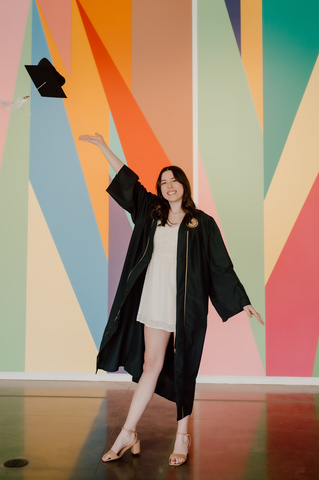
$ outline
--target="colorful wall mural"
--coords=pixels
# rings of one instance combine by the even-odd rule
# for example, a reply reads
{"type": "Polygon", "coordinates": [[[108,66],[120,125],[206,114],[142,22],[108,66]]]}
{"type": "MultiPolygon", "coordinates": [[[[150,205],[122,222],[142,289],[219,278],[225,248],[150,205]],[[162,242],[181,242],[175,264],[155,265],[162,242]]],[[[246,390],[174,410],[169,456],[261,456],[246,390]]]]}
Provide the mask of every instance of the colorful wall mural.
{"type": "Polygon", "coordinates": [[[0,21],[0,198],[0,370],[4,372],[48,372],[86,373],[95,371],[95,357],[116,289],[132,227],[131,219],[104,192],[114,175],[97,148],[79,141],[79,134],[101,132],[115,153],[137,173],[144,185],[152,191],[159,168],[170,163],[180,165],[190,178],[196,203],[218,221],[237,272],[247,290],[253,304],[266,320],[265,328],[242,313],[223,324],[214,309],[210,307],[207,337],[200,371],[201,375],[319,377],[319,315],[315,305],[319,289],[319,207],[319,62],[318,3],[312,0],[298,1],[272,0],[66,0],[5,0],[0,21]],[[45,56],[65,78],[65,99],[40,97],[29,77],[24,65],[35,65],[45,56]],[[21,108],[10,107],[9,103],[31,94],[21,108]]]}

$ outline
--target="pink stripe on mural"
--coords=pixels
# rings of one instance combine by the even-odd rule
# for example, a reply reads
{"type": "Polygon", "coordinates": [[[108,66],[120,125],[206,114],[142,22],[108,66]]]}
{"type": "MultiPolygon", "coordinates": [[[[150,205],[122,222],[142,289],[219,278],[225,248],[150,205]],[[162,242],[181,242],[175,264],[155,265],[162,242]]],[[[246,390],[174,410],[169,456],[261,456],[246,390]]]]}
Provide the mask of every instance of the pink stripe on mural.
{"type": "Polygon", "coordinates": [[[208,321],[207,331],[202,359],[199,375],[254,376],[265,376],[265,374],[253,334],[248,317],[245,312],[243,312],[233,317],[224,324],[214,309],[210,306],[208,321]]]}
{"type": "MultiPolygon", "coordinates": [[[[208,322],[208,326],[202,360],[200,370],[200,375],[243,375],[264,376],[265,374],[253,334],[248,317],[244,312],[229,320],[224,324],[212,306],[209,311],[208,322]]],[[[199,208],[203,210],[214,218],[220,228],[221,228],[217,212],[207,179],[202,161],[199,154],[198,168],[199,188],[199,208]]]]}
{"type": "Polygon", "coordinates": [[[56,0],[52,1],[44,0],[36,0],[41,10],[56,45],[65,67],[69,75],[71,74],[71,18],[72,0],[56,0]]]}
{"type": "MultiPolygon", "coordinates": [[[[0,98],[4,101],[12,101],[14,94],[21,53],[24,39],[30,3],[30,0],[10,0],[1,5],[0,26],[0,63],[1,67],[0,84],[0,98]]],[[[3,153],[10,115],[10,111],[4,111],[0,109],[0,168],[1,166],[3,153]]]]}
{"type": "Polygon", "coordinates": [[[318,275],[319,261],[319,224],[318,220],[319,190],[319,175],[317,178],[296,222],[269,280],[266,287],[266,302],[267,324],[266,334],[267,356],[267,375],[274,376],[312,376],[319,336],[318,305],[319,279],[318,275]]]}
{"type": "Polygon", "coordinates": [[[217,210],[212,196],[204,167],[200,153],[198,153],[198,183],[200,187],[199,190],[199,197],[198,199],[199,203],[198,207],[206,213],[214,218],[219,228],[222,232],[219,218],[217,210]]]}

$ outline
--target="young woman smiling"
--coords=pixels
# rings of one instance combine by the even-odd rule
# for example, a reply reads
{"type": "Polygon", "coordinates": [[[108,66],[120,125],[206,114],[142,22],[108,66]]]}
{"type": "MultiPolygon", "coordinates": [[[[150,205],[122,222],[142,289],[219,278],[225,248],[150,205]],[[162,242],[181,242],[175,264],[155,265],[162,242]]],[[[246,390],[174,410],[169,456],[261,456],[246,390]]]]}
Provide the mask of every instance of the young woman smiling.
{"type": "Polygon", "coordinates": [[[223,321],[245,309],[249,317],[255,316],[262,325],[264,321],[251,305],[248,297],[234,270],[218,228],[213,218],[196,208],[192,199],[189,182],[183,170],[175,166],[168,166],[160,172],[156,183],[157,195],[147,192],[138,180],[138,176],[118,159],[105,143],[103,137],[97,133],[92,136],[83,134],[79,139],[97,145],[117,174],[106,191],[130,213],[135,224],[119,284],[102,340],[97,360],[97,369],[116,371],[122,365],[137,384],[124,425],[112,447],[101,459],[105,462],[117,460],[130,448],[133,454],[141,452],[136,430],[139,421],[154,392],[176,403],[177,411],[177,431],[174,450],[168,461],[171,466],[180,466],[186,461],[190,444],[188,424],[193,405],[196,379],[200,363],[206,329],[209,297],[223,321]]]}

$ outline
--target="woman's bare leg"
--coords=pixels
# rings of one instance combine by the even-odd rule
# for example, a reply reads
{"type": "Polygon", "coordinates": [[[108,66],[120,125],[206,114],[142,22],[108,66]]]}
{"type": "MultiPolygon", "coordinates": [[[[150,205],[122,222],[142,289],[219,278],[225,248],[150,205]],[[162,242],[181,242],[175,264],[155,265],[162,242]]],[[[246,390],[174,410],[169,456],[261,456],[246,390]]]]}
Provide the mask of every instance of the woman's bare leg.
{"type": "MultiPolygon", "coordinates": [[[[124,426],[126,430],[136,431],[137,424],[154,393],[158,378],[163,366],[166,350],[171,333],[163,330],[155,329],[145,326],[144,330],[145,348],[143,372],[135,390],[126,420],[124,426]]],[[[134,442],[134,434],[130,433],[122,429],[111,449],[117,454],[124,446],[134,442]]],[[[106,460],[109,458],[106,453],[102,459],[106,460]]]]}

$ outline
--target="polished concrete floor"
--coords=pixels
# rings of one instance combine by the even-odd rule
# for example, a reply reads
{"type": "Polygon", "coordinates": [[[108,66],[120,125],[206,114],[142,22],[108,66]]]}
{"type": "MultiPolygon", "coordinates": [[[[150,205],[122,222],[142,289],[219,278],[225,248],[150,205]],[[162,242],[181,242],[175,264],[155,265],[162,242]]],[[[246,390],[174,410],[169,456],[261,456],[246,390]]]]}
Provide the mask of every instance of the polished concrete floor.
{"type": "Polygon", "coordinates": [[[104,382],[72,382],[12,381],[2,380],[0,384],[0,479],[51,480],[142,480],[183,479],[206,480],[290,480],[319,479],[319,387],[206,385],[198,384],[194,408],[190,423],[190,432],[192,440],[188,462],[181,467],[168,467],[168,458],[173,449],[175,428],[175,405],[157,396],[153,398],[139,425],[139,434],[141,442],[141,455],[135,458],[128,451],[120,461],[104,464],[100,460],[102,453],[110,448],[124,420],[135,387],[134,383],[104,382]],[[22,468],[6,468],[3,462],[17,458],[25,458],[30,462],[22,468]]]}

